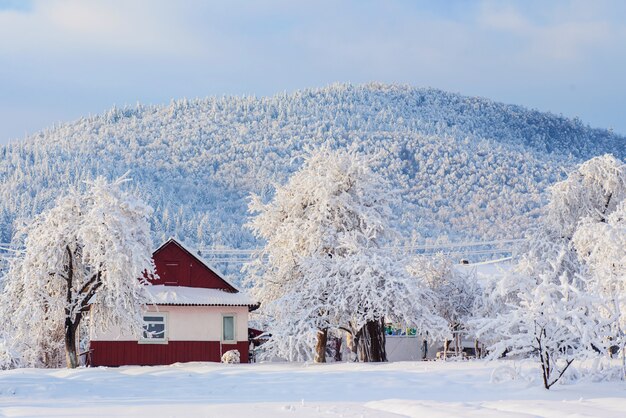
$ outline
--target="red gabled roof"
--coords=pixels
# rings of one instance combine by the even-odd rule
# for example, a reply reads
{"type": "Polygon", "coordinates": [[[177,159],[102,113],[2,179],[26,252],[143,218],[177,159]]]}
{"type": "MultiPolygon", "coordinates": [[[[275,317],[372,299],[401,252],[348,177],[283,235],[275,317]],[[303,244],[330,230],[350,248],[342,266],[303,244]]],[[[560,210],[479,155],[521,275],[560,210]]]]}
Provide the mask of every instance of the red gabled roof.
{"type": "Polygon", "coordinates": [[[240,291],[220,274],[194,251],[188,248],[174,238],[170,238],[157,249],[153,254],[153,259],[155,263],[156,271],[159,277],[148,280],[156,285],[176,286],[195,287],[199,288],[220,289],[229,292],[236,293],[240,291]]]}

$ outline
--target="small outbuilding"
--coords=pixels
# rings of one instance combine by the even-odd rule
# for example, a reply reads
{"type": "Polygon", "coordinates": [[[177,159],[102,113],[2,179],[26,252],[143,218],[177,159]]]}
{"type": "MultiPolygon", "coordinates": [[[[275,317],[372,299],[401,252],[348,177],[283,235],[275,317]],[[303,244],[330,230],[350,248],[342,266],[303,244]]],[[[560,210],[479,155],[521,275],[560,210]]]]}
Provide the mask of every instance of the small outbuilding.
{"type": "Polygon", "coordinates": [[[194,251],[188,248],[172,237],[153,253],[157,276],[149,279],[153,286],[147,287],[156,305],[148,307],[144,315],[144,331],[141,338],[124,334],[118,329],[99,330],[96,317],[92,322],[90,349],[90,363],[94,366],[147,365],[164,365],[179,362],[202,361],[219,362],[225,352],[235,349],[239,351],[241,362],[249,362],[248,313],[259,307],[257,303],[222,276],[194,251]]]}

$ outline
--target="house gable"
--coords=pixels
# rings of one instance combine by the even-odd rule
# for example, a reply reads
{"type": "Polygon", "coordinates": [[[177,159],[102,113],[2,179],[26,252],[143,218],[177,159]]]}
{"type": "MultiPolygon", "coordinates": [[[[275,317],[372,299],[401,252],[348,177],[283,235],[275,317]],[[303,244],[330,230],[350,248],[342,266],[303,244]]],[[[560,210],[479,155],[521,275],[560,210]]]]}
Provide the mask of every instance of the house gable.
{"type": "Polygon", "coordinates": [[[236,293],[239,291],[212,269],[196,255],[173,238],[171,238],[154,252],[153,257],[158,278],[152,277],[148,279],[153,285],[178,286],[214,289],[219,289],[229,292],[236,293]]]}

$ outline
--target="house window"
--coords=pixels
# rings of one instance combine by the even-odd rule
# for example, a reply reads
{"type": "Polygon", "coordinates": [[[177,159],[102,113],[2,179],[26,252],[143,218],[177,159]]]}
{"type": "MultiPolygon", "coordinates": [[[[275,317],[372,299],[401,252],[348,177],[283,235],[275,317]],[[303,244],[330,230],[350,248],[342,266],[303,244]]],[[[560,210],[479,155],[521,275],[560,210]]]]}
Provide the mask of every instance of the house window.
{"type": "Polygon", "coordinates": [[[149,313],[143,315],[144,328],[142,338],[142,342],[147,342],[158,343],[167,342],[167,317],[165,313],[149,313]]]}
{"type": "Polygon", "coordinates": [[[222,337],[222,341],[235,341],[235,315],[223,315],[222,337]]]}

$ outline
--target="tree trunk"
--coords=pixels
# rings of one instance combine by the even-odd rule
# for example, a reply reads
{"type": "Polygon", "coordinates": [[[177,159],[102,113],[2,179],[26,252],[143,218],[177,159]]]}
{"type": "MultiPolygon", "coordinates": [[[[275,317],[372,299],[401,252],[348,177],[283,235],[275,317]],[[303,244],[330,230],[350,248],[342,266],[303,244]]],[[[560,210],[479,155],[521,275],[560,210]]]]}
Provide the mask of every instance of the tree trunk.
{"type": "Polygon", "coordinates": [[[356,362],[358,358],[358,345],[359,337],[350,332],[346,332],[346,344],[350,351],[350,355],[349,360],[350,361],[356,362]]]}
{"type": "Polygon", "coordinates": [[[541,354],[540,357],[542,372],[542,376],[545,390],[550,388],[549,381],[549,369],[543,357],[543,354],[541,354]]]}
{"type": "Polygon", "coordinates": [[[334,337],[333,339],[335,352],[334,355],[334,359],[337,363],[342,361],[342,339],[340,338],[334,337]]]}
{"type": "Polygon", "coordinates": [[[65,326],[65,342],[66,360],[66,364],[68,368],[75,368],[79,366],[78,356],[76,350],[76,326],[67,318],[65,326]]]}
{"type": "Polygon", "coordinates": [[[379,320],[373,321],[369,321],[357,332],[360,360],[363,362],[386,362],[387,360],[385,344],[386,342],[385,336],[384,319],[382,318],[379,320]]]}
{"type": "Polygon", "coordinates": [[[318,330],[317,335],[317,341],[315,349],[315,353],[314,362],[317,363],[326,363],[326,348],[328,332],[327,328],[321,329],[323,330],[318,330]]]}
{"type": "Polygon", "coordinates": [[[76,330],[80,321],[80,316],[77,317],[75,321],[72,321],[70,307],[74,304],[74,299],[72,291],[73,278],[74,274],[73,255],[69,245],[66,245],[66,250],[68,257],[66,269],[67,273],[66,280],[66,296],[65,319],[65,334],[64,338],[66,357],[66,366],[69,368],[74,368],[78,367],[78,357],[76,351],[76,330]]]}
{"type": "Polygon", "coordinates": [[[447,362],[448,353],[451,340],[446,339],[444,342],[443,358],[445,362],[446,360],[447,362]]]}
{"type": "Polygon", "coordinates": [[[626,352],[626,346],[624,343],[624,338],[622,335],[622,348],[621,352],[622,362],[622,379],[626,378],[626,355],[625,350],[626,352]]]}
{"type": "Polygon", "coordinates": [[[462,345],[461,327],[460,324],[456,323],[453,327],[453,335],[454,353],[455,357],[463,356],[462,345]]]}
{"type": "MultiPolygon", "coordinates": [[[[620,353],[622,372],[622,379],[626,378],[626,345],[625,334],[620,326],[618,320],[617,324],[618,340],[616,343],[620,349],[620,353]]],[[[613,300],[616,308],[616,312],[618,312],[618,318],[621,314],[619,307],[615,298],[613,300]]],[[[609,347],[609,352],[611,352],[613,348],[609,347]]]]}

